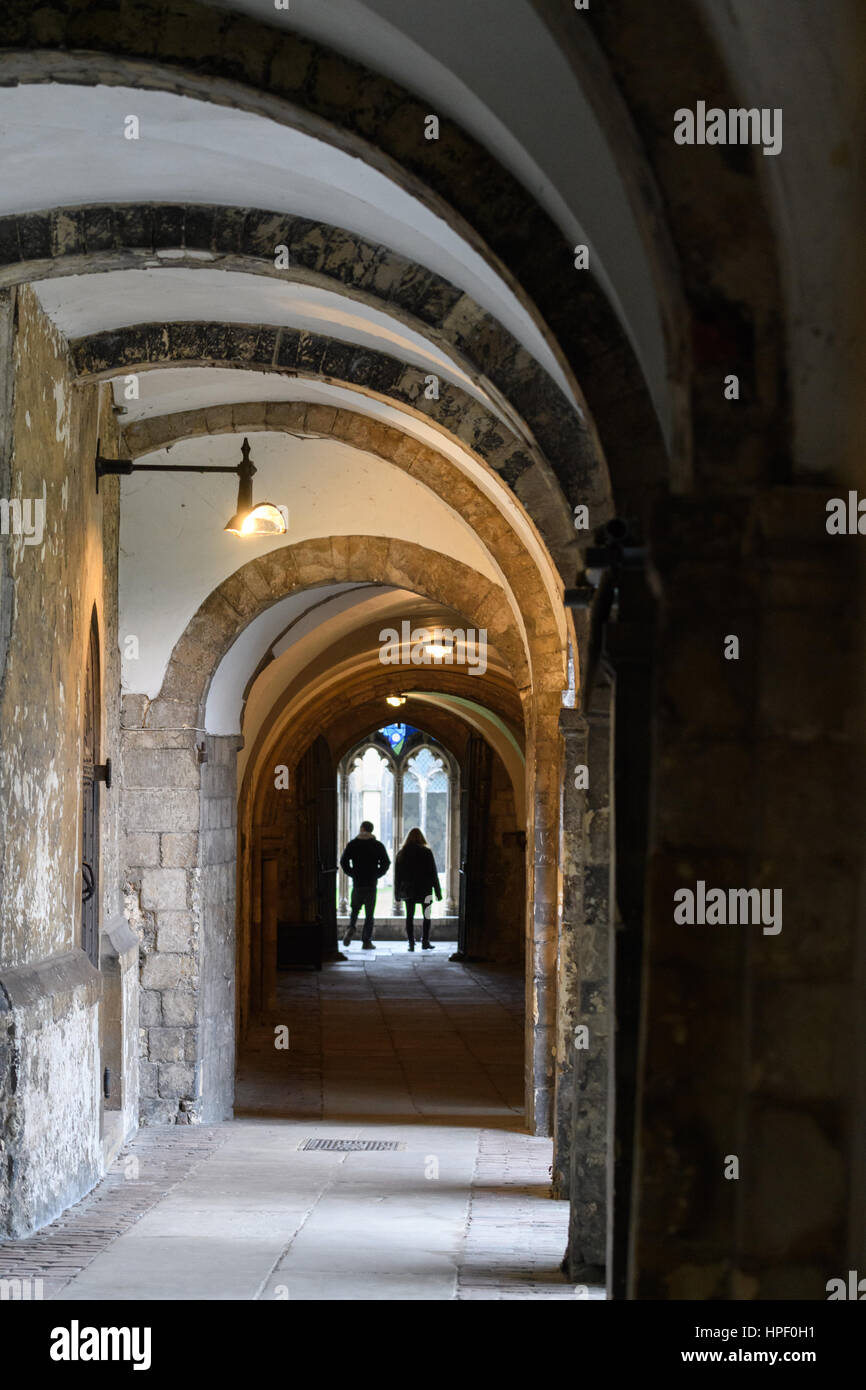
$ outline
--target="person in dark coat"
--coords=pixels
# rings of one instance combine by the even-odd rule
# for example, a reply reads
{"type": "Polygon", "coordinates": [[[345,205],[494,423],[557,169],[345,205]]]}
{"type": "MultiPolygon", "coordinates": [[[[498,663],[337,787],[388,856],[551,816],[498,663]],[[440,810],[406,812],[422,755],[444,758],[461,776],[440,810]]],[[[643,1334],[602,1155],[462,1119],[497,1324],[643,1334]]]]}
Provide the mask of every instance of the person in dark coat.
{"type": "Polygon", "coordinates": [[[409,951],[415,951],[414,916],[416,905],[423,905],[422,949],[427,950],[435,949],[430,941],[430,914],[433,892],[440,902],[442,895],[434,856],[419,827],[409,831],[403,846],[396,856],[395,871],[395,897],[405,902],[406,914],[406,931],[409,951]]]}
{"type": "Polygon", "coordinates": [[[351,908],[350,923],[342,940],[345,947],[350,944],[361,907],[366,912],[362,935],[362,949],[374,949],[372,940],[378,879],[386,873],[390,865],[390,859],[384,846],[373,834],[373,823],[364,820],[361,825],[358,835],[348,843],[340,859],[340,867],[352,879],[351,908]]]}

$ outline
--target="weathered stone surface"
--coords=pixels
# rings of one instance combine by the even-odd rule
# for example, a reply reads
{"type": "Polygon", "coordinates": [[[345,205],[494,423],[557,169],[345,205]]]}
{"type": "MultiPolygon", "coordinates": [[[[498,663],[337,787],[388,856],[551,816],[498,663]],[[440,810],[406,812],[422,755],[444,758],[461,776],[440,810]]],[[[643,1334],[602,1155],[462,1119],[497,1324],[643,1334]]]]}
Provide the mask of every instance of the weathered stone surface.
{"type": "Polygon", "coordinates": [[[198,837],[193,833],[187,833],[181,834],[169,832],[161,835],[160,839],[161,855],[161,862],[164,867],[192,868],[196,865],[198,857],[198,837]]]}
{"type": "Polygon", "coordinates": [[[174,1100],[175,1106],[177,1097],[192,1100],[195,1096],[195,1067],[177,1063],[159,1063],[159,1092],[161,1097],[174,1100]]]}
{"type": "Polygon", "coordinates": [[[179,910],[159,910],[157,920],[157,947],[160,952],[185,954],[192,949],[194,944],[195,920],[192,912],[179,910]]]}
{"type": "Polygon", "coordinates": [[[165,909],[174,910],[183,910],[188,906],[186,873],[179,869],[160,869],[144,870],[142,877],[141,899],[143,908],[157,910],[165,909]]]}
{"type": "Polygon", "coordinates": [[[184,1029],[177,1027],[154,1027],[149,1030],[148,1037],[148,1048],[151,1061],[160,1063],[179,1062],[184,1061],[184,1029]]]}
{"type": "Polygon", "coordinates": [[[128,831],[144,830],[158,832],[169,828],[173,831],[182,832],[197,831],[199,818],[199,800],[196,790],[137,789],[133,788],[124,791],[124,816],[128,831]]]}
{"type": "Polygon", "coordinates": [[[136,832],[126,835],[124,843],[124,856],[126,865],[131,868],[138,867],[157,867],[160,862],[160,838],[157,833],[136,832]]]}
{"type": "Polygon", "coordinates": [[[196,1024],[196,999],[193,994],[166,988],[162,993],[162,1013],[164,1024],[176,1027],[191,1028],[196,1024]]]}
{"type": "Polygon", "coordinates": [[[183,959],[182,955],[158,953],[148,956],[144,963],[141,974],[141,984],[143,989],[161,990],[166,989],[175,989],[184,980],[183,959]]]}

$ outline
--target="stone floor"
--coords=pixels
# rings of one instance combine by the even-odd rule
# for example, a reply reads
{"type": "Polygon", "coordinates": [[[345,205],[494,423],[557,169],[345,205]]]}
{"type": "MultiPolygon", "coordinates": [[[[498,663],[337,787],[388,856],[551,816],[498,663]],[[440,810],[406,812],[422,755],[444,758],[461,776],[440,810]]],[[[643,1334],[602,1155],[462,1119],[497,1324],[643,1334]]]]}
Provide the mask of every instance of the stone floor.
{"type": "Polygon", "coordinates": [[[94,1193],[31,1241],[0,1243],[0,1277],[43,1282],[29,1296],[80,1300],[131,1299],[449,1300],[601,1298],[602,1290],[568,1286],[558,1268],[566,1242],[567,1205],[548,1198],[551,1143],[522,1133],[522,979],[504,970],[449,962],[447,943],[426,954],[387,942],[369,954],[353,943],[345,962],[319,972],[281,974],[278,1012],[253,1029],[239,1067],[235,1120],[223,1126],[141,1130],[94,1193]],[[361,1152],[306,1151],[300,1146],[308,1139],[365,1138],[398,1144],[396,1149],[361,1152]]]}

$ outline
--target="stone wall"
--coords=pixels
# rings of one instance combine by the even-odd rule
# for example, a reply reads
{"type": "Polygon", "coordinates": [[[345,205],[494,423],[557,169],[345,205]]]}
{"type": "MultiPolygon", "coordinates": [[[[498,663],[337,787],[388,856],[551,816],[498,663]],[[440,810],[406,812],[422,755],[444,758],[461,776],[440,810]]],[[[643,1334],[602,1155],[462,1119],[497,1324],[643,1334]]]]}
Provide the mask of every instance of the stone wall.
{"type": "MultiPolygon", "coordinates": [[[[32,533],[1,536],[5,665],[0,667],[0,1091],[3,1097],[2,1176],[6,1232],[20,1236],[49,1220],[97,1181],[103,1167],[101,978],[80,947],[80,842],[83,697],[91,614],[96,609],[100,629],[102,734],[100,758],[116,757],[118,676],[116,590],[118,486],[113,480],[97,496],[93,467],[98,436],[110,445],[117,434],[106,388],[74,388],[65,344],[44,316],[31,290],[24,288],[4,300],[2,428],[0,438],[5,471],[4,498],[44,505],[43,531],[32,533]]],[[[116,840],[116,794],[103,786],[101,800],[101,908],[103,924],[120,906],[116,840]]],[[[124,1122],[128,1127],[135,1098],[129,1072],[116,1078],[125,1099],[124,1122]]]]}
{"type": "Polygon", "coordinates": [[[557,1064],[553,1175],[555,1195],[571,1199],[568,1263],[573,1278],[600,1280],[606,1259],[609,1070],[610,1066],[610,958],[613,924],[611,687],[606,677],[599,676],[587,712],[563,708],[560,721],[565,743],[561,848],[563,905],[558,967],[557,1064]]]}
{"type": "Polygon", "coordinates": [[[210,738],[191,727],[153,727],[165,723],[159,704],[136,694],[123,699],[123,784],[124,856],[128,914],[142,937],[140,1020],[141,1123],[186,1123],[224,1119],[231,1114],[234,1066],[234,1005],[236,860],[236,737],[210,738]]]}
{"type": "Polygon", "coordinates": [[[144,696],[126,695],[123,700],[123,807],[125,880],[128,918],[141,935],[140,1056],[141,1123],[170,1123],[196,1116],[199,1007],[198,1003],[200,924],[200,773],[194,729],[153,728],[151,709],[144,696]]]}
{"type": "Polygon", "coordinates": [[[852,1079],[859,1065],[858,1018],[862,1016],[862,976],[858,983],[858,912],[863,844],[861,690],[851,677],[858,636],[856,542],[826,534],[826,502],[832,487],[768,489],[752,498],[672,502],[658,519],[654,549],[666,599],[656,702],[658,749],[645,949],[632,1296],[642,1298],[826,1299],[826,1281],[844,1275],[855,1248],[848,1225],[859,1121],[852,1079]],[[674,920],[674,892],[700,881],[711,887],[763,888],[782,892],[781,930],[766,932],[761,924],[681,925],[674,920]],[[740,637],[739,660],[722,657],[725,633],[740,637]]]}
{"type": "Polygon", "coordinates": [[[207,737],[205,763],[202,768],[200,848],[201,872],[201,927],[203,946],[201,953],[200,992],[201,1023],[198,1058],[200,1073],[201,1119],[210,1124],[231,1117],[234,1091],[235,1051],[236,886],[237,874],[237,784],[236,755],[241,740],[236,736],[216,737],[207,737]]]}

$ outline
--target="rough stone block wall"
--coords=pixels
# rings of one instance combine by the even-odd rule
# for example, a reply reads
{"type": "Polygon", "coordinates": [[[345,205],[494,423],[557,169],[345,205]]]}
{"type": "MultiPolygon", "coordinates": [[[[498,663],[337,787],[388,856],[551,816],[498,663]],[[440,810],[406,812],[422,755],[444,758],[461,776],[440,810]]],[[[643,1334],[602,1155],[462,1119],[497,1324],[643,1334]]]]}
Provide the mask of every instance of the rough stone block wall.
{"type": "Polygon", "coordinates": [[[151,727],[155,708],[145,697],[132,694],[123,699],[123,784],[124,854],[128,915],[141,934],[140,1015],[140,1117],[143,1124],[195,1123],[229,1118],[233,1100],[235,1003],[234,995],[237,847],[236,738],[207,738],[194,728],[151,727]],[[200,764],[198,748],[203,744],[207,760],[200,764]]]}
{"type": "Polygon", "coordinates": [[[0,768],[0,851],[3,880],[1,961],[8,966],[47,957],[72,946],[73,923],[77,920],[82,696],[86,642],[93,602],[101,597],[102,542],[92,470],[98,422],[98,392],[74,390],[63,341],[47,321],[30,290],[19,292],[12,368],[15,384],[11,496],[44,504],[43,543],[30,545],[23,536],[0,537],[15,590],[14,614],[0,706],[2,749],[0,768]]]}
{"type": "Polygon", "coordinates": [[[99,978],[83,954],[70,952],[49,961],[4,972],[2,991],[9,1009],[6,1046],[8,1062],[4,1145],[9,1187],[0,1229],[11,1238],[22,1237],[45,1224],[88,1191],[101,1172],[100,1094],[99,1081],[99,978]]]}
{"type": "Polygon", "coordinates": [[[144,1124],[188,1123],[199,1118],[196,1060],[198,1055],[200,910],[199,826],[200,773],[194,729],[149,728],[150,704],[143,696],[127,695],[123,698],[123,742],[122,765],[125,881],[128,919],[140,935],[140,1121],[144,1124]]]}
{"type": "Polygon", "coordinates": [[[201,989],[202,1023],[199,1040],[199,1064],[201,1071],[202,1119],[211,1123],[231,1117],[233,1103],[235,1059],[235,992],[237,848],[237,736],[207,738],[207,761],[201,769],[201,907],[202,933],[206,948],[202,956],[201,989]]]}
{"type": "Polygon", "coordinates": [[[858,894],[861,890],[863,757],[858,742],[861,693],[850,677],[857,638],[855,551],[825,531],[827,488],[771,489],[753,498],[670,503],[659,522],[656,552],[667,595],[658,687],[659,757],[644,973],[644,1015],[634,1296],[645,1298],[825,1299],[828,1279],[844,1275],[852,1234],[846,1225],[859,1122],[850,1080],[857,1067],[862,984],[857,962],[858,894]],[[710,886],[756,887],[782,891],[781,931],[766,934],[760,924],[679,926],[672,917],[673,892],[701,879],[710,886]],[[721,659],[722,635],[740,634],[740,660],[721,659]],[[728,1154],[739,1159],[739,1180],[724,1177],[728,1154]]]}
{"type": "MultiPolygon", "coordinates": [[[[2,1173],[8,1231],[18,1236],[33,1230],[82,1195],[102,1174],[101,1119],[100,974],[81,952],[79,939],[81,772],[85,658],[92,610],[98,611],[102,654],[102,758],[113,755],[117,745],[116,568],[118,485],[112,481],[97,496],[92,466],[99,434],[110,448],[117,432],[106,387],[74,387],[66,346],[28,288],[4,294],[0,346],[3,496],[45,506],[41,537],[12,534],[0,538],[2,576],[0,666],[0,1066],[3,1089],[2,1173]]],[[[103,914],[120,905],[117,863],[112,844],[116,804],[105,788],[101,808],[103,914]]]]}
{"type": "Polygon", "coordinates": [[[573,1278],[600,1277],[606,1254],[610,1017],[610,954],[612,925],[611,688],[600,676],[587,713],[564,708],[560,720],[565,742],[566,772],[563,788],[561,863],[563,908],[558,967],[559,990],[554,1177],[555,1192],[571,1200],[568,1259],[573,1278]],[[585,788],[576,786],[578,768],[584,767],[589,781],[585,788]]]}

